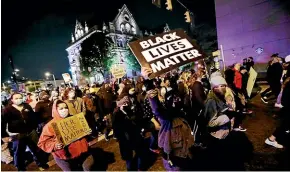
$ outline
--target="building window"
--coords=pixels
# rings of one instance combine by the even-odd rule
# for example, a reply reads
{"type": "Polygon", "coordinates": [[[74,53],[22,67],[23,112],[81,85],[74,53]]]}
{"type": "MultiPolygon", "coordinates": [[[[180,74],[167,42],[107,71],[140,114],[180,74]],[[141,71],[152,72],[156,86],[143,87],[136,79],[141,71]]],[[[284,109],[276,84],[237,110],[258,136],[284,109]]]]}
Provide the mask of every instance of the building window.
{"type": "Polygon", "coordinates": [[[133,26],[132,28],[132,32],[135,36],[136,34],[136,30],[133,26]]]}
{"type": "Polygon", "coordinates": [[[126,13],[124,16],[125,21],[129,22],[130,20],[128,15],[126,13]]]}
{"type": "Polygon", "coordinates": [[[122,32],[126,31],[125,30],[125,25],[123,24],[122,23],[120,27],[122,32]]]}
{"type": "Polygon", "coordinates": [[[125,24],[126,30],[126,32],[130,33],[131,29],[131,27],[129,23],[127,23],[125,24]]]}

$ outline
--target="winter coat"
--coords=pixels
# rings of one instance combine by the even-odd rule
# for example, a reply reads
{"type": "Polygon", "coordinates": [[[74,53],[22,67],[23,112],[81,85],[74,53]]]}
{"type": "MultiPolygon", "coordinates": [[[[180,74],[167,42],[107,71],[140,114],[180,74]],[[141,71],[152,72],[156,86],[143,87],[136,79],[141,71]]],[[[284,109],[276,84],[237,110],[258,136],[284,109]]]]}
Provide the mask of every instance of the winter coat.
{"type": "Polygon", "coordinates": [[[35,107],[35,112],[40,119],[40,122],[43,123],[43,122],[45,123],[49,122],[52,118],[52,104],[54,103],[48,100],[41,100],[38,102],[37,103],[35,107]]]}
{"type": "Polygon", "coordinates": [[[52,153],[53,156],[64,160],[76,158],[80,156],[82,154],[87,152],[88,150],[88,143],[86,139],[82,138],[73,142],[67,146],[63,149],[57,150],[55,148],[56,143],[58,142],[57,139],[56,134],[52,126],[52,123],[64,119],[62,118],[61,118],[57,110],[55,102],[53,105],[52,114],[53,119],[48,123],[44,126],[43,130],[39,139],[38,146],[40,148],[44,151],[48,153],[52,153]]]}
{"type": "Polygon", "coordinates": [[[131,111],[126,114],[122,112],[118,107],[114,112],[112,116],[112,121],[114,132],[114,136],[118,139],[121,156],[123,160],[129,160],[131,157],[132,152],[131,150],[136,148],[143,149],[143,140],[141,136],[141,128],[137,123],[138,120],[135,113],[134,115],[131,111]]]}
{"type": "Polygon", "coordinates": [[[23,108],[21,112],[11,105],[7,106],[4,110],[3,114],[1,116],[1,137],[7,137],[9,136],[6,130],[7,124],[8,126],[8,131],[11,133],[15,133],[26,134],[31,132],[36,129],[39,122],[39,118],[38,117],[33,110],[28,104],[24,103],[23,108]]]}
{"type": "Polygon", "coordinates": [[[242,88],[242,75],[238,70],[234,69],[233,69],[235,73],[234,78],[234,84],[237,89],[241,90],[242,88]]]}
{"type": "Polygon", "coordinates": [[[190,106],[192,110],[193,110],[195,114],[197,114],[199,113],[202,108],[203,110],[204,104],[205,99],[206,101],[206,96],[204,90],[204,88],[201,82],[197,81],[195,81],[194,84],[189,87],[190,89],[190,98],[191,106],[190,106]]]}
{"type": "Polygon", "coordinates": [[[77,97],[76,99],[72,100],[65,100],[65,102],[67,105],[69,110],[69,114],[74,115],[84,112],[82,113],[86,113],[86,108],[84,102],[82,98],[77,97]]]}
{"type": "Polygon", "coordinates": [[[230,128],[230,120],[228,116],[221,112],[225,109],[229,107],[221,100],[211,91],[209,94],[205,103],[204,114],[204,116],[207,122],[208,132],[214,137],[219,139],[223,139],[229,134],[230,128]]]}
{"type": "Polygon", "coordinates": [[[267,80],[269,84],[271,87],[274,86],[278,84],[279,85],[281,77],[283,72],[283,68],[281,64],[278,62],[268,66],[267,73],[267,80]]]}
{"type": "Polygon", "coordinates": [[[182,158],[187,158],[192,156],[190,150],[194,143],[194,139],[192,135],[191,134],[191,130],[189,125],[183,118],[177,117],[180,116],[176,114],[168,109],[165,108],[159,101],[157,96],[153,97],[149,97],[149,99],[153,113],[158,118],[161,125],[161,127],[159,131],[158,142],[158,146],[163,149],[164,152],[168,155],[170,155],[182,158]]]}

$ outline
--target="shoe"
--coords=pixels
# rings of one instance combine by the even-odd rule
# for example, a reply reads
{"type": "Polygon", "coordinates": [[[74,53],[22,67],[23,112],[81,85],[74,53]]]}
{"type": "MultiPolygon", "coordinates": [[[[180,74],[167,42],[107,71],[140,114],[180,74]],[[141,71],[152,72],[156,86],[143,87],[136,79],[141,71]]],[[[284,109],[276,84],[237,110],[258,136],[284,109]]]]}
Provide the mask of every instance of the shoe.
{"type": "Polygon", "coordinates": [[[250,115],[254,112],[250,110],[246,110],[241,113],[250,115]]]}
{"type": "Polygon", "coordinates": [[[281,104],[275,103],[274,107],[281,108],[283,108],[283,105],[281,104]]]}
{"type": "Polygon", "coordinates": [[[108,136],[107,138],[106,136],[105,139],[108,143],[109,139],[108,136]]]}
{"type": "Polygon", "coordinates": [[[263,97],[261,97],[261,100],[266,104],[268,104],[268,101],[263,97]]]}
{"type": "Polygon", "coordinates": [[[243,132],[247,131],[247,129],[240,127],[239,128],[235,128],[232,130],[236,131],[240,131],[243,132]]]}
{"type": "Polygon", "coordinates": [[[158,149],[153,149],[149,148],[149,150],[153,152],[153,153],[160,154],[161,151],[158,149]]]}
{"type": "Polygon", "coordinates": [[[49,165],[45,163],[46,164],[42,164],[38,165],[39,169],[44,169],[44,170],[49,168],[49,165]]]}
{"type": "Polygon", "coordinates": [[[271,141],[268,137],[265,141],[266,144],[272,146],[276,148],[282,149],[283,147],[284,146],[280,144],[276,141],[271,141]]]}

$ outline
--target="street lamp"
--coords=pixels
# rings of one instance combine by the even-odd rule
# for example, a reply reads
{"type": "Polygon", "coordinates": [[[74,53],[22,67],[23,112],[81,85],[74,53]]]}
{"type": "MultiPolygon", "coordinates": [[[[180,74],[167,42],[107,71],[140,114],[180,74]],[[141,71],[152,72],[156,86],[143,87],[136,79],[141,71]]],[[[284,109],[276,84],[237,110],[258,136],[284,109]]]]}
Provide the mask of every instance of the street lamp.
{"type": "Polygon", "coordinates": [[[45,76],[48,77],[51,75],[53,76],[54,83],[55,87],[57,87],[55,78],[54,74],[49,74],[51,73],[47,72],[46,71],[45,76]]]}
{"type": "Polygon", "coordinates": [[[13,70],[16,72],[17,72],[21,71],[18,69],[13,70]]]}

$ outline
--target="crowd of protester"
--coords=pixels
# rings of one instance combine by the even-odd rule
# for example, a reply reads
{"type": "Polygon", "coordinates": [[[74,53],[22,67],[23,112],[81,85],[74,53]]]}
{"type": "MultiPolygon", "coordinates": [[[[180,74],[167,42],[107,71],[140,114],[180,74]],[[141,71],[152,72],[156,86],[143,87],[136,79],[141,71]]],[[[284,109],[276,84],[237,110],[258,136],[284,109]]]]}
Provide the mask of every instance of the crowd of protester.
{"type": "MultiPolygon", "coordinates": [[[[48,165],[46,164],[48,155],[52,154],[56,163],[63,171],[80,170],[90,171],[95,163],[89,148],[89,142],[103,134],[107,141],[111,139],[109,133],[113,131],[112,138],[117,139],[122,159],[126,162],[127,170],[146,170],[146,150],[162,155],[164,167],[167,171],[180,170],[242,170],[245,163],[251,155],[253,146],[244,133],[246,129],[242,127],[245,116],[253,113],[247,105],[250,98],[247,93],[248,70],[254,66],[253,57],[243,60],[243,64],[237,63],[227,69],[223,74],[217,69],[206,70],[202,67],[186,71],[174,70],[153,79],[148,79],[152,72],[150,68],[142,68],[142,75],[136,79],[125,79],[118,81],[107,81],[101,85],[95,84],[85,86],[81,88],[77,87],[57,88],[51,91],[42,91],[38,93],[29,93],[25,95],[15,92],[10,95],[9,102],[3,104],[2,108],[1,123],[2,145],[11,145],[14,158],[10,157],[19,171],[26,170],[25,159],[26,151],[31,152],[35,161],[39,167],[46,169],[48,165]],[[54,122],[83,112],[91,129],[90,135],[65,146],[57,140],[56,134],[51,125],[54,122]],[[144,141],[149,138],[151,140],[149,145],[144,141]],[[138,160],[134,165],[134,155],[138,160]]],[[[289,66],[290,56],[282,60],[275,53],[271,58],[268,69],[268,82],[270,87],[261,94],[263,102],[269,102],[270,89],[281,109],[282,123],[270,137],[264,142],[279,149],[284,147],[275,140],[284,132],[289,132],[289,116],[290,78],[289,66]]]]}

